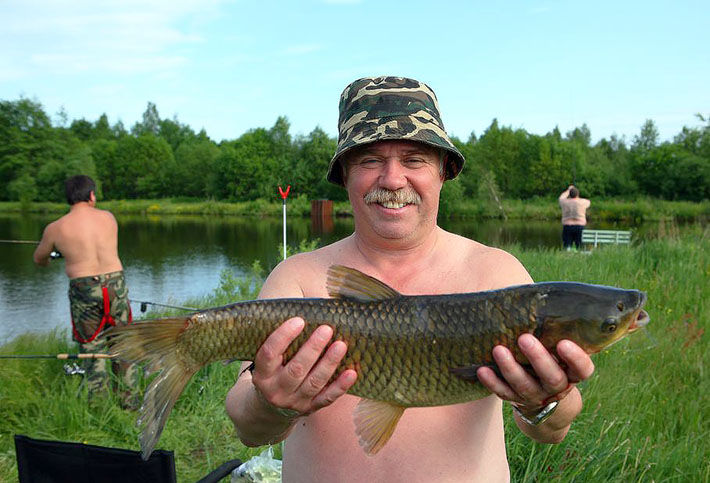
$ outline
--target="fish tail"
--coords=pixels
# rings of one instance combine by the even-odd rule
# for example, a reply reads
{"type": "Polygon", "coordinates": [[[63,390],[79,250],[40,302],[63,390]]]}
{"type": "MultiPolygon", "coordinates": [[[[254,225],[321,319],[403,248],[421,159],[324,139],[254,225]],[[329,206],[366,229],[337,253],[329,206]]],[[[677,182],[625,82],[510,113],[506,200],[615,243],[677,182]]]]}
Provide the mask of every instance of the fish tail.
{"type": "Polygon", "coordinates": [[[190,316],[180,317],[138,322],[128,325],[110,329],[106,334],[109,346],[109,352],[111,356],[131,362],[145,364],[145,371],[147,375],[159,373],[150,383],[146,389],[140,410],[137,424],[141,429],[139,440],[143,459],[147,460],[160,437],[168,417],[177,399],[190,379],[203,365],[187,358],[184,351],[177,350],[179,338],[184,332],[190,316]]]}

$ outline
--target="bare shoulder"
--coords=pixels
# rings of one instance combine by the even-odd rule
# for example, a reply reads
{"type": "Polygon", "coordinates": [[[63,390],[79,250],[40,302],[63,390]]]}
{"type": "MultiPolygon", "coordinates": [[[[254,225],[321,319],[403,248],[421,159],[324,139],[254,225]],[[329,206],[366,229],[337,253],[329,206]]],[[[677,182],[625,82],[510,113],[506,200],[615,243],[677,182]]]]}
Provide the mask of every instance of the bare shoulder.
{"type": "Polygon", "coordinates": [[[475,290],[489,290],[507,287],[513,285],[532,283],[532,279],[528,272],[519,260],[508,252],[498,248],[488,246],[470,239],[450,233],[453,253],[458,253],[457,260],[461,270],[475,276],[469,278],[475,281],[475,290]]]}
{"type": "Polygon", "coordinates": [[[339,262],[343,244],[342,240],[329,245],[310,252],[300,253],[292,256],[278,264],[269,275],[260,292],[260,298],[294,297],[327,297],[326,286],[326,281],[328,266],[339,262]]]}
{"type": "Polygon", "coordinates": [[[95,213],[99,216],[101,217],[107,222],[111,223],[116,224],[116,220],[115,217],[111,211],[100,209],[96,209],[95,213]]]}

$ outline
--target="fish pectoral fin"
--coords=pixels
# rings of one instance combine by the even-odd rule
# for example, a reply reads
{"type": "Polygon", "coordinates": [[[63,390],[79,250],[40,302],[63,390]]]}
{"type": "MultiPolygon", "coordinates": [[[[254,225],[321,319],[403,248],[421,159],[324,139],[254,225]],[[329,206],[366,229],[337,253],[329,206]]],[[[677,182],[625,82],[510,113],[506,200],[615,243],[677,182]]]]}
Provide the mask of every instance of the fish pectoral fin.
{"type": "Polygon", "coordinates": [[[339,265],[333,265],[329,267],[327,274],[327,289],[330,296],[334,298],[339,298],[352,299],[363,302],[370,302],[401,297],[401,294],[382,282],[355,269],[339,265]]]}
{"type": "Polygon", "coordinates": [[[391,437],[403,413],[406,408],[381,401],[377,401],[366,399],[362,399],[358,404],[354,413],[354,421],[360,445],[362,446],[367,455],[371,456],[379,452],[391,437]]]}
{"type": "Polygon", "coordinates": [[[478,368],[483,367],[487,367],[494,371],[499,378],[503,378],[500,370],[496,364],[475,364],[469,366],[450,368],[449,371],[452,374],[467,382],[475,383],[479,382],[478,378],[477,373],[478,368]]]}

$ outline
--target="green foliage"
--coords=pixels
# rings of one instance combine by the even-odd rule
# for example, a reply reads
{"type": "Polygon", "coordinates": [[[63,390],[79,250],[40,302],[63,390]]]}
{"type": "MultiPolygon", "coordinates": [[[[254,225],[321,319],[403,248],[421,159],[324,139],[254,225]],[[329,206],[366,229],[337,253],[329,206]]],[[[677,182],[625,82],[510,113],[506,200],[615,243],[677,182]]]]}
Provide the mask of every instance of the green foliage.
{"type": "Polygon", "coordinates": [[[259,291],[264,280],[264,270],[258,260],[255,260],[250,268],[249,272],[244,277],[237,277],[233,271],[225,269],[221,272],[219,285],[215,291],[213,296],[203,305],[212,306],[216,306],[225,305],[240,300],[252,300],[257,298],[259,291]]]}
{"type": "Polygon", "coordinates": [[[24,173],[12,181],[8,185],[7,189],[11,199],[20,201],[24,212],[29,206],[31,201],[37,197],[37,189],[34,178],[32,178],[28,173],[24,173]]]}
{"type": "Polygon", "coordinates": [[[449,217],[457,214],[458,208],[464,200],[464,189],[462,183],[457,179],[456,179],[445,182],[441,191],[439,205],[439,216],[444,217],[449,217]]]}
{"type": "MultiPolygon", "coordinates": [[[[254,128],[234,139],[217,144],[203,131],[197,133],[176,118],[162,119],[155,104],[149,101],[141,119],[128,132],[120,121],[111,125],[105,113],[94,122],[84,119],[68,121],[63,110],[54,126],[39,102],[22,98],[16,101],[0,101],[0,201],[20,201],[20,189],[25,205],[33,201],[63,201],[62,184],[66,177],[81,173],[95,177],[105,199],[180,197],[237,202],[278,199],[277,186],[291,185],[294,193],[312,199],[348,200],[345,190],[326,181],[325,174],[338,142],[318,126],[305,136],[291,137],[289,119],[280,115],[271,128],[254,128]]],[[[557,127],[542,136],[499,124],[496,118],[480,137],[472,133],[466,141],[451,139],[468,160],[456,184],[447,183],[441,201],[442,216],[451,216],[462,200],[476,199],[487,188],[478,186],[488,173],[492,174],[497,189],[509,199],[553,198],[571,183],[577,184],[584,197],[631,197],[642,195],[663,199],[700,201],[710,198],[710,120],[699,114],[700,126],[686,127],[670,142],[659,142],[658,130],[652,120],[647,120],[627,148],[624,140],[614,135],[593,145],[591,132],[586,123],[562,135],[557,127]]]]}

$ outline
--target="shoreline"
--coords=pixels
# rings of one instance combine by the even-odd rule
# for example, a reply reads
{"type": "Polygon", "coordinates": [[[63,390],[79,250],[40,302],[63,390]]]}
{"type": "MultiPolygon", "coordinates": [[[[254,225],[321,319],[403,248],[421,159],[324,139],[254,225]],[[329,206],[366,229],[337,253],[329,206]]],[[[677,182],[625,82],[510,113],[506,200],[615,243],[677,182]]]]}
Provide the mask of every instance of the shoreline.
{"type": "MultiPolygon", "coordinates": [[[[259,200],[243,202],[227,202],[211,200],[184,200],[167,198],[161,199],[99,201],[98,207],[116,214],[238,216],[257,217],[282,217],[282,203],[277,201],[259,200]]],[[[592,200],[592,205],[588,211],[588,220],[637,222],[648,221],[696,221],[707,222],[710,218],[710,199],[702,202],[673,201],[645,198],[634,200],[592,200]]],[[[528,200],[502,200],[502,210],[484,201],[472,200],[456,204],[456,214],[449,218],[479,219],[557,220],[560,216],[557,200],[535,198],[528,200]]],[[[18,202],[0,202],[0,213],[21,213],[62,214],[68,211],[67,205],[62,203],[41,202],[25,204],[18,202]]],[[[300,195],[287,203],[288,216],[307,217],[311,216],[311,201],[300,195]]],[[[333,201],[333,217],[352,217],[352,212],[348,201],[333,201]]]]}

